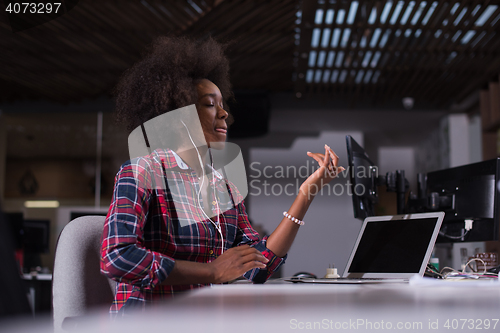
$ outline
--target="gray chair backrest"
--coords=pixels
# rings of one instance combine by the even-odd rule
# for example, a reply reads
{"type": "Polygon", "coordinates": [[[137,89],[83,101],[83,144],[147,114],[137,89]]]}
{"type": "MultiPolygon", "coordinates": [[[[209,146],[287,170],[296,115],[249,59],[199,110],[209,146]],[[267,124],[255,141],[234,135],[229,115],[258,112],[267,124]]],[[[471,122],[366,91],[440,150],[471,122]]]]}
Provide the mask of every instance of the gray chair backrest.
{"type": "Polygon", "coordinates": [[[54,328],[55,332],[61,331],[63,320],[68,317],[76,317],[83,316],[90,309],[98,306],[111,305],[114,297],[116,282],[100,274],[100,260],[101,238],[105,216],[84,216],[76,219],[67,224],[60,234],[56,248],[53,276],[53,308],[54,328]]]}

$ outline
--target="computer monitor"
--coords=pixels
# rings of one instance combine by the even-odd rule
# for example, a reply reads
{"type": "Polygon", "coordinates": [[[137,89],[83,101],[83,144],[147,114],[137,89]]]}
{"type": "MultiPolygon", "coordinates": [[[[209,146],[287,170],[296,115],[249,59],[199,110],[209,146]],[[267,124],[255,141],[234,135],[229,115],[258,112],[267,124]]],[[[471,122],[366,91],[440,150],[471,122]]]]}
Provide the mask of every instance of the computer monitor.
{"type": "Polygon", "coordinates": [[[23,240],[24,248],[24,252],[27,254],[38,254],[49,253],[50,249],[50,220],[34,219],[26,219],[23,221],[24,241],[23,240]]]}
{"type": "Polygon", "coordinates": [[[432,172],[425,174],[419,174],[419,184],[418,195],[415,199],[411,196],[406,204],[404,195],[407,189],[403,170],[398,170],[394,173],[388,173],[384,176],[379,176],[377,168],[364,150],[351,136],[346,136],[347,148],[354,216],[360,219],[375,215],[374,206],[378,200],[377,186],[386,184],[387,191],[397,192],[398,214],[408,213],[442,211],[446,212],[437,243],[490,241],[499,239],[500,225],[500,158],[432,172]]]}
{"type": "Polygon", "coordinates": [[[5,218],[7,229],[9,233],[9,237],[12,241],[12,244],[16,250],[22,250],[24,242],[24,237],[23,224],[24,220],[23,213],[19,212],[15,213],[5,213],[5,218]]]}
{"type": "Polygon", "coordinates": [[[429,202],[429,210],[444,211],[446,215],[437,242],[467,242],[499,240],[499,212],[500,206],[497,186],[500,180],[500,158],[490,160],[433,172],[427,173],[427,191],[429,202]]]}
{"type": "Polygon", "coordinates": [[[346,138],[349,174],[353,205],[354,217],[363,220],[367,217],[375,215],[374,206],[378,200],[377,186],[378,176],[378,169],[370,159],[368,155],[362,147],[348,134],[346,138]]]}

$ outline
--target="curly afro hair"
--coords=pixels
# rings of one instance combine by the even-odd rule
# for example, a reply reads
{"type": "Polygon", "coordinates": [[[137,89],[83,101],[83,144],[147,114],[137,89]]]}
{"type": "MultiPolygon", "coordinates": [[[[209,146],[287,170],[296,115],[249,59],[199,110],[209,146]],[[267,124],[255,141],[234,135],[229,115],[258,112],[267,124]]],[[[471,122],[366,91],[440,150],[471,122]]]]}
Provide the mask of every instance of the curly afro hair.
{"type": "Polygon", "coordinates": [[[195,84],[197,80],[208,79],[218,86],[224,99],[224,107],[228,110],[226,101],[233,97],[229,77],[229,60],[224,56],[225,46],[210,38],[198,41],[183,37],[159,37],[153,42],[143,58],[136,63],[122,75],[115,89],[114,93],[116,100],[116,117],[119,122],[126,124],[129,132],[143,123],[163,113],[196,103],[197,99],[195,84]]]}

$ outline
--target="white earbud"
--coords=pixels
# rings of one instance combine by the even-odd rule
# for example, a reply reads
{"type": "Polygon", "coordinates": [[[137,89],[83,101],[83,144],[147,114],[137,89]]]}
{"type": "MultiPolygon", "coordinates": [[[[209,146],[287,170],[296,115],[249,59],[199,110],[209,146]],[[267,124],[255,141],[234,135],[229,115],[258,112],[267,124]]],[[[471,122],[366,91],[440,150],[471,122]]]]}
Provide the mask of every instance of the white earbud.
{"type": "MultiPolygon", "coordinates": [[[[202,182],[200,186],[199,190],[197,194],[197,199],[198,205],[205,216],[215,227],[219,233],[221,237],[222,246],[221,251],[221,255],[224,251],[224,239],[221,228],[220,223],[220,214],[217,215],[217,224],[206,214],[201,204],[200,194],[205,180],[205,172],[202,159],[198,149],[193,139],[192,138],[188,128],[185,123],[181,119],[181,121],[187,132],[191,142],[195,149],[197,153],[199,162],[202,170],[202,182]]],[[[215,185],[213,189],[214,195],[214,200],[217,206],[217,211],[220,212],[220,209],[215,190],[215,185]]],[[[213,161],[210,153],[211,165],[213,170],[213,161]]],[[[214,172],[212,172],[213,183],[215,183],[214,172]]]]}

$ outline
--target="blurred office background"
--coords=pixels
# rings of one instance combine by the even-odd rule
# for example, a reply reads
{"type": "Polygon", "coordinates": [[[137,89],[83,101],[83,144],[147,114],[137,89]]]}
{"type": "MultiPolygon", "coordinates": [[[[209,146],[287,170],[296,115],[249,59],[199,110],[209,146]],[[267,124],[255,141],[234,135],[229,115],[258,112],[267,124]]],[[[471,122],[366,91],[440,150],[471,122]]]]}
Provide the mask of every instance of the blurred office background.
{"type": "MultiPolygon", "coordinates": [[[[414,190],[417,174],[498,157],[497,131],[500,125],[500,1],[401,1],[285,0],[259,1],[197,0],[175,1],[144,0],[140,1],[80,1],[72,7],[68,2],[65,14],[50,21],[27,29],[13,28],[11,19],[3,14],[0,23],[2,65],[0,71],[0,199],[3,211],[26,220],[49,221],[48,243],[40,241],[39,258],[29,259],[25,271],[31,271],[31,265],[43,267],[46,273],[52,270],[54,249],[59,232],[71,219],[84,214],[105,214],[111,199],[114,177],[120,165],[128,159],[127,132],[114,122],[111,91],[122,73],[136,61],[146,46],[157,36],[168,34],[203,37],[210,35],[222,41],[232,41],[227,52],[231,65],[231,75],[237,101],[232,107],[236,121],[228,140],[241,146],[250,185],[247,200],[250,217],[255,226],[267,234],[273,231],[292,202],[296,176],[291,170],[283,175],[275,173],[286,167],[313,167],[305,151],[321,151],[327,142],[346,164],[345,135],[350,134],[363,146],[382,173],[403,168],[414,190]]],[[[313,203],[281,273],[287,277],[301,270],[323,275],[327,266],[333,263],[342,273],[361,223],[353,217],[351,198],[339,185],[335,193],[324,193],[313,203]]],[[[385,214],[395,213],[395,194],[382,191],[378,211],[385,214]]],[[[496,250],[497,243],[470,245],[496,250]]],[[[35,232],[32,241],[46,236],[35,232]]],[[[345,184],[348,179],[340,178],[334,184],[345,184]]]]}

